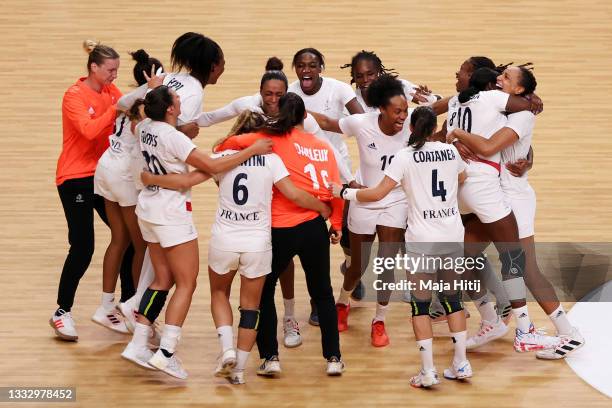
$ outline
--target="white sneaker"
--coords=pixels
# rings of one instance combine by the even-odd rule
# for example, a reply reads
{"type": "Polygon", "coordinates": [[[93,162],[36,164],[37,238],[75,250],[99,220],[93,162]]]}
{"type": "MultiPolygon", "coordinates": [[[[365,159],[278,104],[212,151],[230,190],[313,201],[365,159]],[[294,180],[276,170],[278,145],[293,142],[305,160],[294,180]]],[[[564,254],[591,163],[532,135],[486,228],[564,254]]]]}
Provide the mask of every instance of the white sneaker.
{"type": "Polygon", "coordinates": [[[526,352],[539,350],[554,349],[561,343],[561,339],[559,337],[546,335],[543,331],[535,329],[532,323],[528,332],[523,332],[517,328],[515,332],[514,349],[518,352],[526,352]]]}
{"type": "Polygon", "coordinates": [[[482,346],[489,342],[502,337],[508,332],[508,328],[499,317],[496,322],[492,323],[485,320],[484,319],[481,323],[480,329],[477,334],[468,338],[466,344],[466,350],[472,350],[482,346]]]}
{"type": "Polygon", "coordinates": [[[443,374],[446,379],[460,380],[472,377],[473,373],[472,368],[468,360],[466,360],[458,364],[453,364],[448,368],[444,370],[443,374]]]}
{"type": "Polygon", "coordinates": [[[100,306],[92,317],[92,321],[112,330],[124,334],[126,334],[130,332],[127,327],[124,320],[119,311],[115,308],[107,310],[102,306],[100,306]]]}
{"type": "Polygon", "coordinates": [[[226,377],[230,384],[234,385],[238,385],[245,384],[246,382],[244,378],[244,370],[232,370],[230,374],[226,377]]]}
{"type": "Polygon", "coordinates": [[[293,318],[284,319],[284,346],[288,348],[294,348],[300,346],[302,343],[302,338],[300,334],[299,329],[298,323],[296,319],[292,317],[293,318]]]}
{"type": "Polygon", "coordinates": [[[326,372],[328,376],[341,376],[345,369],[345,365],[343,361],[334,356],[327,360],[327,367],[326,372]]]}
{"type": "Polygon", "coordinates": [[[152,357],[154,353],[150,349],[146,347],[136,345],[132,342],[129,342],[125,349],[121,354],[122,357],[136,364],[141,367],[151,370],[155,369],[147,363],[152,357]]]}
{"type": "Polygon", "coordinates": [[[231,373],[237,362],[236,351],[232,348],[230,348],[221,353],[218,359],[218,364],[214,374],[217,377],[228,377],[231,373]]]}
{"type": "Polygon", "coordinates": [[[61,316],[56,316],[54,313],[49,321],[50,326],[54,329],[56,335],[61,339],[67,341],[78,341],[78,335],[75,327],[75,323],[72,317],[70,312],[66,312],[62,309],[59,309],[61,316]]]}
{"type": "Polygon", "coordinates": [[[556,347],[544,350],[536,351],[536,357],[540,359],[552,360],[561,359],[580,348],[585,344],[585,340],[576,327],[574,327],[570,335],[559,335],[560,343],[556,347]]]}
{"type": "Polygon", "coordinates": [[[257,372],[256,370],[257,375],[264,376],[274,376],[282,372],[278,356],[273,356],[269,359],[265,359],[262,364],[258,367],[257,372]]]}
{"type": "Polygon", "coordinates": [[[174,355],[169,358],[165,357],[161,349],[158,349],[156,353],[148,360],[148,364],[153,367],[159,370],[164,372],[169,375],[179,379],[183,380],[187,379],[188,375],[184,369],[180,360],[174,355]]]}
{"type": "Polygon", "coordinates": [[[417,388],[427,388],[440,383],[440,382],[436,369],[431,370],[427,370],[421,369],[418,374],[410,379],[410,386],[417,388]]]}
{"type": "Polygon", "coordinates": [[[136,319],[138,314],[137,310],[133,309],[129,302],[120,302],[117,306],[118,310],[124,318],[124,321],[129,332],[132,333],[134,332],[134,328],[136,323],[136,319]]]}

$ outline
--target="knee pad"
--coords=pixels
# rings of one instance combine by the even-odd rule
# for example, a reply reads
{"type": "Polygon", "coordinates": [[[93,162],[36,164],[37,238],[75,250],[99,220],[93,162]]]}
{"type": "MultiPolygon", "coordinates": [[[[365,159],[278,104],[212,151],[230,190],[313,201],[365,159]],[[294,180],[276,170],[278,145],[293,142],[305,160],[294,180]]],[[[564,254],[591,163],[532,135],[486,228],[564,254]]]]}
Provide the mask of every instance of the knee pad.
{"type": "Polygon", "coordinates": [[[154,323],[164,306],[169,291],[161,290],[155,290],[147,288],[143,295],[139,306],[138,313],[145,317],[152,323],[154,323]]]}
{"type": "Polygon", "coordinates": [[[447,315],[460,311],[464,309],[460,292],[455,293],[447,295],[443,294],[441,298],[441,303],[443,307],[446,314],[447,315]]]}
{"type": "Polygon", "coordinates": [[[258,330],[259,323],[259,319],[260,311],[258,310],[251,310],[239,308],[240,314],[239,328],[254,330],[258,330]]]}
{"type": "Polygon", "coordinates": [[[429,311],[431,303],[431,300],[425,301],[421,301],[414,298],[413,298],[411,302],[412,314],[413,317],[417,316],[421,316],[425,315],[429,316],[429,311]]]}
{"type": "Polygon", "coordinates": [[[525,259],[525,252],[521,249],[516,249],[501,253],[499,257],[502,266],[501,271],[503,281],[516,278],[523,278],[524,274],[526,260],[525,259]]]}

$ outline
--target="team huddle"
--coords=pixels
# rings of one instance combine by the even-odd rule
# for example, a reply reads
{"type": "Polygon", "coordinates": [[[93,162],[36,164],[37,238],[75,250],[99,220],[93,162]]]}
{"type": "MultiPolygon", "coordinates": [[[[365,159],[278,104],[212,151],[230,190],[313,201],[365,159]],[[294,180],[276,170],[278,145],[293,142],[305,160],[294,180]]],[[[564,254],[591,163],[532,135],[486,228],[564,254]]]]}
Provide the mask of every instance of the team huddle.
{"type": "MultiPolygon", "coordinates": [[[[351,302],[363,299],[366,289],[361,281],[370,259],[374,240],[378,238],[377,258],[392,258],[399,254],[427,259],[463,259],[462,264],[482,266],[458,271],[423,262],[405,278],[412,282],[427,282],[402,295],[412,308],[412,322],[422,365],[409,384],[428,388],[441,382],[433,361],[433,323],[447,321],[455,354],[442,376],[450,380],[464,380],[474,375],[466,353],[506,335],[511,317],[516,321],[514,348],[517,352],[534,351],[539,359],[561,359],[585,344],[582,335],[570,324],[554,290],[537,266],[534,241],[536,198],[526,176],[532,162],[531,142],[536,116],[543,110],[531,64],[497,66],[487,57],[468,57],[456,74],[456,96],[443,97],[401,78],[373,52],[359,51],[346,66],[353,85],[321,75],[326,63],[320,51],[309,47],[298,51],[291,62],[298,79],[290,84],[277,57],[268,59],[258,93],[240,98],[215,111],[202,111],[204,88],[215,85],[225,68],[224,52],[214,40],[191,31],[176,39],[171,50],[172,72],[166,73],[160,61],[141,50],[131,54],[136,63],[132,72],[139,87],[124,95],[113,84],[119,65],[119,54],[108,46],[89,42],[88,75],[69,88],[63,99],[64,146],[58,164],[56,182],[68,224],[70,248],[60,279],[57,308],[49,322],[58,337],[72,342],[79,339],[71,312],[78,284],[89,265],[94,250],[93,211],[97,211],[111,230],[111,240],[104,256],[102,301],[91,320],[132,338],[120,356],[148,370],[159,370],[182,380],[188,376],[176,353],[196,285],[199,268],[198,234],[192,216],[191,188],[212,178],[219,188],[218,203],[207,256],[211,309],[221,348],[215,375],[235,384],[245,384],[245,366],[255,342],[262,360],[256,374],[271,377],[281,373],[277,332],[278,318],[274,299],[277,281],[281,283],[284,313],[282,319],[284,347],[300,347],[302,340],[295,315],[293,258],[297,255],[304,271],[311,307],[309,323],[319,326],[327,376],[338,376],[344,372],[339,333],[348,330],[351,302]],[[212,156],[202,151],[193,142],[200,129],[237,118],[228,135],[214,143],[212,156]],[[526,300],[527,287],[558,330],[552,337],[533,328],[526,300]],[[342,285],[335,299],[330,276],[330,244],[340,244],[344,253],[342,285]],[[240,276],[239,324],[235,345],[229,292],[236,273],[240,276]],[[470,297],[481,316],[480,330],[468,337],[463,297],[470,297]],[[501,264],[501,279],[482,253],[491,242],[496,246],[501,264]],[[360,153],[355,174],[344,137],[354,137],[360,153]],[[432,291],[436,284],[457,281],[484,281],[480,286],[441,285],[445,290],[432,291]],[[121,275],[121,300],[116,305],[113,292],[121,275]],[[165,306],[164,326],[159,334],[155,323],[165,306]],[[439,114],[448,119],[438,128],[439,114]]],[[[371,326],[371,345],[379,348],[391,344],[384,324],[392,290],[376,290],[376,307],[371,326]]],[[[395,268],[383,267],[380,279],[393,283],[395,268]]]]}

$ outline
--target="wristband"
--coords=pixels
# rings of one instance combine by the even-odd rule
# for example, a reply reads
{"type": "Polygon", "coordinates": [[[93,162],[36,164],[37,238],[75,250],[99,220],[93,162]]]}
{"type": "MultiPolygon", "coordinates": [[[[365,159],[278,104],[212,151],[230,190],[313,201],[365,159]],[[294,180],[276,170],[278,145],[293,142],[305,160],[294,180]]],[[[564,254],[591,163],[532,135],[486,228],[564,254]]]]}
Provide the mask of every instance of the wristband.
{"type": "Polygon", "coordinates": [[[357,201],[356,193],[360,190],[358,189],[347,188],[343,190],[342,198],[346,200],[353,201],[357,201]]]}

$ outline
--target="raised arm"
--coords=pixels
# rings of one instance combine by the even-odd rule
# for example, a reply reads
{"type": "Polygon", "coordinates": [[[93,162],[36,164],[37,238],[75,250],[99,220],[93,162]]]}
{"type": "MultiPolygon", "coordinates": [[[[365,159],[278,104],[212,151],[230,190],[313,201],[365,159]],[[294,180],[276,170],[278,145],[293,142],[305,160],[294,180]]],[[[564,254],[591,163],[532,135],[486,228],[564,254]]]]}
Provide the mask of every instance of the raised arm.
{"type": "Polygon", "coordinates": [[[536,115],[542,112],[543,108],[543,104],[541,99],[535,94],[531,94],[528,98],[515,95],[510,95],[507,102],[506,108],[506,112],[512,113],[522,111],[530,111],[536,115]]]}
{"type": "Polygon", "coordinates": [[[330,118],[328,116],[318,113],[309,111],[308,113],[313,116],[322,130],[338,133],[342,133],[339,124],[339,120],[330,118]]]}
{"type": "Polygon", "coordinates": [[[141,180],[145,186],[152,185],[156,185],[160,187],[173,190],[184,191],[211,178],[210,175],[199,170],[195,170],[185,174],[178,174],[156,175],[147,171],[143,171],[141,174],[141,180]]]}
{"type": "Polygon", "coordinates": [[[118,100],[117,105],[117,109],[122,111],[126,111],[131,108],[131,107],[137,99],[144,98],[146,94],[149,89],[153,89],[163,84],[163,80],[166,75],[165,73],[161,73],[161,69],[156,75],[155,71],[156,67],[153,65],[149,74],[144,71],[142,71],[147,82],[129,93],[124,95],[118,100]]]}
{"type": "Polygon", "coordinates": [[[491,156],[497,153],[516,142],[519,138],[518,134],[513,129],[506,127],[501,128],[489,140],[477,134],[469,133],[461,129],[455,129],[447,134],[447,141],[451,142],[456,139],[463,143],[471,150],[476,153],[486,157],[491,156]]]}
{"type": "Polygon", "coordinates": [[[365,113],[364,109],[358,101],[356,97],[347,102],[345,106],[349,113],[352,114],[356,114],[365,113]]]}
{"type": "Polygon", "coordinates": [[[275,185],[284,196],[300,207],[319,212],[324,219],[328,219],[331,214],[331,209],[325,204],[320,201],[310,194],[296,187],[288,176],[276,182],[275,185]]]}
{"type": "Polygon", "coordinates": [[[221,108],[208,112],[201,112],[196,119],[198,126],[203,127],[208,127],[218,123],[226,121],[240,115],[245,110],[249,108],[252,104],[253,96],[246,96],[234,100],[225,106],[221,108]]]}
{"type": "Polygon", "coordinates": [[[449,102],[452,97],[448,96],[447,96],[435,102],[431,105],[431,107],[437,115],[440,115],[448,112],[448,106],[449,102]]]}
{"type": "Polygon", "coordinates": [[[263,138],[257,140],[250,146],[235,154],[217,158],[212,158],[206,154],[196,149],[191,152],[185,161],[188,164],[206,173],[213,174],[226,172],[232,169],[254,155],[271,153],[273,143],[271,139],[267,138],[263,138]]]}

